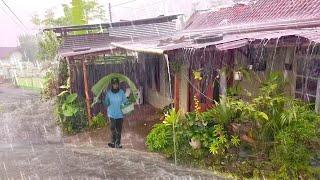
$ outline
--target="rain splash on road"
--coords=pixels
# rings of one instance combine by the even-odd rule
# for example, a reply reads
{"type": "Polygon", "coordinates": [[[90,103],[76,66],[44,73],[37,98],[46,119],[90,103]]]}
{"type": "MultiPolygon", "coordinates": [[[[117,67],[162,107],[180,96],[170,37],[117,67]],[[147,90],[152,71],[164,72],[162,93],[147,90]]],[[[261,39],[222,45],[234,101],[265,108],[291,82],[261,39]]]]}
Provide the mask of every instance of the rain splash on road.
{"type": "Polygon", "coordinates": [[[56,124],[53,115],[53,105],[49,102],[42,102],[37,94],[25,90],[10,88],[0,87],[0,179],[219,179],[210,172],[175,166],[160,155],[127,148],[119,150],[111,149],[90,144],[77,145],[68,143],[64,143],[64,139],[60,130],[56,124]]]}

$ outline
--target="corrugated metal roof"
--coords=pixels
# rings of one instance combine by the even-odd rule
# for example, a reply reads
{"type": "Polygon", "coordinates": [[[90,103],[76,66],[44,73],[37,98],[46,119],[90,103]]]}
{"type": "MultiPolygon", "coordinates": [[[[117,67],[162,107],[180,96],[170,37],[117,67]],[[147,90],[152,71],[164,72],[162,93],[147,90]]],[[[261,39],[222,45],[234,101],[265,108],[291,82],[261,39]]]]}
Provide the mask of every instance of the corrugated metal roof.
{"type": "Polygon", "coordinates": [[[247,5],[235,5],[234,7],[224,8],[218,11],[210,12],[201,12],[194,14],[188,22],[186,29],[199,29],[212,28],[224,26],[261,23],[285,21],[286,20],[301,20],[320,17],[320,0],[258,0],[257,2],[253,2],[247,5]]]}
{"type": "Polygon", "coordinates": [[[306,28],[302,29],[293,29],[265,31],[250,32],[246,33],[242,33],[228,34],[224,35],[222,40],[215,41],[203,43],[196,43],[195,38],[200,37],[204,38],[213,36],[218,34],[214,32],[208,32],[200,34],[199,33],[187,34],[180,33],[179,36],[177,35],[171,37],[156,39],[147,40],[136,42],[131,41],[115,43],[112,43],[114,46],[130,50],[154,53],[163,53],[167,51],[178,49],[187,48],[204,48],[208,46],[214,46],[219,50],[223,50],[234,49],[248,45],[251,41],[258,40],[265,40],[276,39],[287,36],[292,36],[303,37],[308,39],[312,41],[320,43],[320,38],[319,31],[320,33],[320,28],[306,28]]]}
{"type": "Polygon", "coordinates": [[[160,23],[141,25],[126,26],[120,27],[113,27],[109,28],[109,32],[110,36],[119,37],[129,37],[133,38],[150,37],[166,35],[172,35],[175,31],[176,33],[176,21],[172,21],[168,22],[160,23]]]}
{"type": "MultiPolygon", "coordinates": [[[[59,50],[59,54],[64,57],[85,54],[91,53],[99,51],[106,51],[115,48],[111,46],[111,42],[121,42],[130,40],[133,41],[137,41],[146,38],[151,39],[155,37],[173,35],[177,30],[176,23],[177,15],[173,16],[167,16],[127,22],[112,23],[110,27],[108,27],[108,33],[100,33],[80,35],[70,35],[63,37],[63,43],[59,50]]],[[[67,26],[62,28],[68,28],[67,26]]]]}
{"type": "Polygon", "coordinates": [[[119,27],[134,26],[150,24],[161,23],[169,22],[174,21],[181,15],[172,15],[168,16],[160,16],[152,18],[142,19],[135,20],[129,21],[124,21],[109,23],[92,24],[86,25],[66,26],[61,27],[47,28],[42,31],[52,31],[56,33],[63,33],[79,31],[88,30],[93,30],[108,29],[112,27],[119,27]]]}
{"type": "Polygon", "coordinates": [[[320,42],[320,35],[319,31],[320,25],[320,0],[259,0],[255,3],[251,3],[248,5],[238,5],[229,8],[225,8],[215,12],[200,12],[194,15],[190,18],[184,31],[179,32],[172,36],[162,38],[137,42],[128,42],[116,43],[115,46],[138,51],[146,51],[160,53],[176,49],[185,48],[202,48],[213,45],[218,49],[223,50],[239,48],[246,45],[254,40],[275,39],[286,36],[296,36],[303,37],[315,42],[320,42]],[[196,38],[209,39],[213,36],[217,36],[223,34],[223,40],[200,43],[194,41],[196,38]]]}
{"type": "Polygon", "coordinates": [[[63,43],[59,50],[59,54],[63,57],[78,55],[82,54],[86,54],[97,51],[101,51],[104,50],[104,51],[113,49],[115,47],[111,47],[111,42],[115,42],[124,41],[130,40],[128,38],[112,37],[105,33],[102,33],[98,34],[94,34],[78,35],[68,36],[63,39],[63,43]],[[80,50],[83,49],[85,50],[80,50]]]}

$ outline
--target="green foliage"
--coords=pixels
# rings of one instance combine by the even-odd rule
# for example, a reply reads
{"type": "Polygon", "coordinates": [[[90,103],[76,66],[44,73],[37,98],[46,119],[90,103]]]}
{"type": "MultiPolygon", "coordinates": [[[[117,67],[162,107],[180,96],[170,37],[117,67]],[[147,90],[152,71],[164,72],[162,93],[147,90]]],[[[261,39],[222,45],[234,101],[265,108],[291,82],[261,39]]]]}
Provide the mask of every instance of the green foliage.
{"type": "Polygon", "coordinates": [[[196,113],[190,113],[188,114],[187,114],[185,119],[182,119],[181,123],[182,129],[182,133],[184,133],[191,139],[193,138],[199,140],[201,143],[201,147],[204,148],[209,148],[209,147],[213,140],[215,138],[213,133],[214,129],[212,125],[212,119],[207,119],[208,116],[202,116],[202,114],[196,113]]]}
{"type": "Polygon", "coordinates": [[[257,96],[246,103],[240,100],[232,103],[235,105],[233,109],[237,109],[239,121],[246,122],[252,124],[253,137],[256,141],[252,147],[257,154],[267,154],[266,163],[270,158],[274,171],[274,178],[295,179],[300,177],[313,178],[313,169],[310,164],[312,159],[317,152],[319,137],[318,131],[319,127],[319,116],[313,111],[309,109],[307,105],[284,95],[285,82],[282,76],[278,73],[272,73],[262,85],[257,96]]]}
{"type": "Polygon", "coordinates": [[[25,61],[35,62],[37,59],[38,47],[37,38],[35,36],[29,35],[24,35],[19,37],[20,48],[22,52],[22,60],[25,61]]]}
{"type": "Polygon", "coordinates": [[[58,50],[60,43],[55,34],[56,33],[49,31],[51,32],[44,32],[43,36],[42,37],[39,41],[38,43],[39,49],[38,56],[39,60],[49,61],[53,61],[56,57],[58,52],[58,50]]]}
{"type": "Polygon", "coordinates": [[[178,124],[180,117],[180,113],[175,111],[174,109],[171,109],[168,114],[167,113],[165,119],[162,124],[156,124],[152,130],[147,137],[147,141],[146,142],[147,146],[150,151],[156,151],[163,152],[170,157],[175,156],[176,158],[176,149],[177,143],[176,145],[177,139],[180,137],[177,137],[177,132],[178,124]]]}
{"type": "Polygon", "coordinates": [[[17,86],[24,89],[28,89],[33,90],[37,92],[41,91],[43,84],[43,79],[39,77],[16,77],[15,80],[16,80],[15,82],[17,86]]]}
{"type": "Polygon", "coordinates": [[[315,179],[319,173],[319,167],[318,169],[311,165],[311,162],[319,163],[317,156],[319,156],[320,128],[320,116],[310,109],[309,105],[289,97],[285,96],[284,89],[286,83],[283,78],[278,72],[270,75],[267,79],[261,86],[255,98],[250,96],[247,101],[233,97],[227,97],[225,103],[216,103],[215,107],[204,112],[199,111],[199,104],[196,99],[195,112],[189,113],[175,121],[175,132],[171,127],[171,121],[175,119],[170,117],[165,124],[156,125],[149,135],[147,143],[150,150],[162,152],[172,157],[174,152],[178,152],[177,153],[178,160],[186,162],[198,162],[194,164],[210,166],[219,171],[229,171],[237,174],[241,177],[253,178],[252,177],[272,179],[315,179]],[[200,149],[194,149],[188,144],[191,139],[200,141],[201,145],[200,149]],[[244,135],[251,138],[253,142],[248,142],[243,139],[244,135]],[[239,125],[238,130],[232,130],[233,124],[239,125]],[[176,139],[176,151],[174,150],[174,143],[173,139],[176,139]],[[175,133],[177,138],[172,138],[175,133]]]}
{"type": "Polygon", "coordinates": [[[229,124],[233,120],[234,116],[234,112],[235,113],[231,103],[229,103],[230,101],[225,102],[227,103],[216,103],[216,104],[215,108],[210,109],[206,114],[214,119],[216,123],[221,124],[225,126],[229,124]]]}
{"type": "Polygon", "coordinates": [[[44,77],[44,86],[41,92],[41,95],[43,99],[47,100],[52,98],[56,95],[57,91],[57,88],[55,74],[53,70],[48,70],[50,71],[47,71],[45,76],[44,77]]]}
{"type": "Polygon", "coordinates": [[[150,151],[159,152],[163,152],[165,149],[170,148],[173,146],[173,141],[172,137],[173,137],[172,129],[168,126],[167,125],[162,123],[163,124],[157,124],[153,127],[152,131],[148,134],[147,138],[146,143],[147,146],[150,151]]]}
{"type": "Polygon", "coordinates": [[[87,24],[87,22],[84,15],[84,8],[83,1],[81,0],[72,0],[71,17],[72,26],[73,25],[80,25],[87,24]]]}
{"type": "Polygon", "coordinates": [[[63,103],[61,108],[62,112],[65,117],[71,117],[75,115],[79,110],[79,109],[76,105],[75,103],[74,103],[78,96],[78,95],[74,93],[69,95],[66,98],[66,99],[63,103]]]}
{"type": "Polygon", "coordinates": [[[101,113],[99,113],[99,114],[93,117],[92,120],[92,125],[91,123],[90,128],[94,128],[93,129],[97,128],[101,128],[105,127],[106,123],[106,120],[103,114],[101,113]]]}
{"type": "Polygon", "coordinates": [[[59,62],[59,67],[53,66],[48,69],[44,78],[43,88],[41,92],[41,95],[44,100],[48,100],[53,98],[59,93],[61,89],[68,89],[70,85],[69,86],[70,82],[68,80],[69,78],[67,62],[62,60],[60,61],[59,62]],[[67,86],[62,86],[65,85],[67,86]],[[65,88],[60,88],[63,87],[65,88]]]}
{"type": "Polygon", "coordinates": [[[228,149],[232,146],[234,146],[236,147],[240,145],[240,140],[238,136],[232,136],[230,137],[224,129],[222,125],[215,125],[214,128],[214,133],[215,139],[214,137],[213,141],[210,146],[209,151],[214,155],[224,155],[228,149]]]}
{"type": "Polygon", "coordinates": [[[63,129],[67,134],[71,134],[75,132],[78,132],[87,127],[86,113],[85,110],[85,103],[79,99],[77,94],[71,94],[67,91],[62,91],[58,96],[56,102],[56,112],[59,122],[63,129]]]}
{"type": "Polygon", "coordinates": [[[275,141],[276,143],[273,148],[271,155],[271,160],[278,169],[279,167],[279,174],[288,179],[295,179],[299,177],[313,178],[313,174],[315,170],[310,164],[312,160],[316,155],[318,151],[319,131],[318,133],[320,119],[318,115],[318,118],[313,111],[305,109],[302,111],[298,111],[295,120],[285,127],[275,135],[275,141]]]}
{"type": "MultiPolygon", "coordinates": [[[[46,10],[44,18],[42,20],[36,13],[32,18],[32,23],[38,26],[43,25],[46,27],[54,27],[65,26],[69,26],[73,25],[72,16],[73,3],[70,4],[63,4],[61,5],[63,10],[63,16],[57,17],[56,16],[52,10],[46,10]]],[[[79,20],[81,20],[87,23],[90,21],[95,20],[99,20],[103,22],[106,21],[106,12],[103,6],[103,5],[98,4],[100,3],[96,0],[83,0],[81,3],[80,10],[80,14],[82,11],[81,19],[79,20]]],[[[80,16],[77,18],[79,19],[80,16]]]]}

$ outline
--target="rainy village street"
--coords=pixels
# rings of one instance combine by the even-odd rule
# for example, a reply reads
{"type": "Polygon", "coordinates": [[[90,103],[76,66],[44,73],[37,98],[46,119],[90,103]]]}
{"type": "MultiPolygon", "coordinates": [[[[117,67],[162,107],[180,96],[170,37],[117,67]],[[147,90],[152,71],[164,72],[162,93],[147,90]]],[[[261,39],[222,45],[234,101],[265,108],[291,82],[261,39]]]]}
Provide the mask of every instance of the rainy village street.
{"type": "MultiPolygon", "coordinates": [[[[103,141],[92,146],[95,139],[80,137],[83,142],[79,142],[79,136],[75,137],[63,138],[59,129],[54,120],[52,104],[40,101],[39,96],[33,92],[19,89],[0,87],[0,160],[0,179],[117,179],[188,179],[192,178],[211,179],[216,179],[208,172],[193,170],[186,168],[176,167],[168,162],[164,158],[159,155],[145,152],[142,150],[134,150],[133,145],[128,145],[123,149],[117,150],[106,148],[103,141]]],[[[129,132],[125,132],[124,136],[131,136],[129,132]]],[[[132,144],[139,144],[139,142],[132,142],[132,144]]],[[[106,137],[100,137],[100,139],[106,139],[106,137]]]]}

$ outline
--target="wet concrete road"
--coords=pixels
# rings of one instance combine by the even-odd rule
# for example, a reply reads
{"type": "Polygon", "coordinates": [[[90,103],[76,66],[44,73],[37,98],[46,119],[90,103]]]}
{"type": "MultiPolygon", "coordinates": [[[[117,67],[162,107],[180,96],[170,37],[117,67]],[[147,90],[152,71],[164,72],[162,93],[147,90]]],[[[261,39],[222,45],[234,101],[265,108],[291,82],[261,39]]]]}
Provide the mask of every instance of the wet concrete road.
{"type": "Polygon", "coordinates": [[[77,144],[67,143],[66,138],[62,138],[60,130],[56,125],[52,113],[52,104],[41,102],[36,94],[29,91],[11,88],[0,87],[0,179],[219,179],[210,172],[175,166],[160,155],[127,148],[119,150],[111,149],[89,143],[83,144],[77,144]]]}

